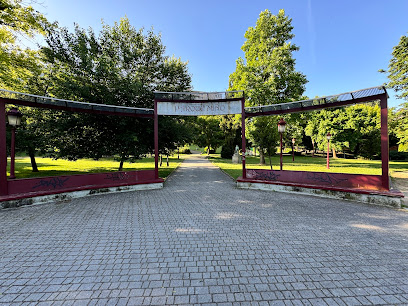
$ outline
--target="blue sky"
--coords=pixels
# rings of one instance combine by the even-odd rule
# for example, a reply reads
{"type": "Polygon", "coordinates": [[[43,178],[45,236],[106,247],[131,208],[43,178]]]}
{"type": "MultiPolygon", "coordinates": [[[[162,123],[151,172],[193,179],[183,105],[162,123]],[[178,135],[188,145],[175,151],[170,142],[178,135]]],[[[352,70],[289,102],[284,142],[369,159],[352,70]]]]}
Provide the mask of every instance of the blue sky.
{"type": "MultiPolygon", "coordinates": [[[[149,29],[153,26],[155,33],[160,33],[168,55],[174,55],[189,63],[189,70],[192,75],[194,89],[202,91],[225,91],[228,86],[228,77],[235,69],[236,58],[245,56],[240,49],[244,42],[244,33],[250,26],[254,26],[261,11],[268,9],[275,15],[282,8],[292,20],[295,37],[292,41],[301,48],[295,54],[297,70],[305,74],[309,82],[306,86],[306,95],[310,97],[335,94],[380,85],[387,80],[385,75],[378,73],[378,69],[387,69],[393,46],[397,45],[401,36],[408,33],[408,1],[404,0],[344,0],[340,1],[322,0],[292,0],[246,1],[234,0],[208,1],[116,0],[42,0],[42,5],[37,8],[45,14],[50,21],[58,21],[61,26],[65,26],[72,29],[75,22],[84,28],[91,27],[96,31],[100,31],[102,18],[109,25],[126,15],[134,27],[149,29]]],[[[390,95],[389,106],[396,106],[404,101],[395,99],[393,92],[389,91],[390,95]]]]}

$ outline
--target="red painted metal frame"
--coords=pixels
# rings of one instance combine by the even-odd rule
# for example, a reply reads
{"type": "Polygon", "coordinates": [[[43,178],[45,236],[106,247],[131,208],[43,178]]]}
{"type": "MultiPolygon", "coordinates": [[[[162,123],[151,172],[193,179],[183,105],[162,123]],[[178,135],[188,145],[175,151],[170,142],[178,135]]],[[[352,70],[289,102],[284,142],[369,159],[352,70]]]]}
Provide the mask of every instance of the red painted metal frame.
{"type": "Polygon", "coordinates": [[[156,179],[159,177],[158,170],[158,159],[159,155],[158,142],[158,123],[157,104],[157,100],[154,100],[154,141],[155,159],[155,177],[156,179]]]}
{"type": "Polygon", "coordinates": [[[371,102],[379,100],[386,99],[388,94],[384,93],[382,94],[374,95],[367,97],[361,98],[357,98],[353,100],[342,101],[330,103],[329,105],[325,104],[319,105],[314,105],[284,110],[277,110],[264,112],[252,113],[246,113],[247,118],[260,116],[275,115],[288,113],[292,113],[308,111],[323,109],[330,108],[334,108],[338,107],[367,102],[371,102]]]}
{"type": "Polygon", "coordinates": [[[270,182],[291,183],[302,184],[307,185],[343,188],[352,188],[366,190],[378,190],[378,185],[381,184],[382,175],[343,174],[345,173],[316,172],[298,171],[287,171],[289,170],[278,171],[262,169],[247,169],[247,179],[254,180],[258,180],[270,182]]]}
{"type": "Polygon", "coordinates": [[[9,178],[11,179],[15,179],[16,178],[15,173],[15,140],[16,128],[14,125],[11,129],[11,146],[10,170],[10,174],[9,178]]]}
{"type": "MultiPolygon", "coordinates": [[[[336,102],[330,104],[330,106],[324,105],[314,105],[306,107],[289,109],[287,110],[279,110],[266,112],[252,113],[246,113],[245,115],[247,118],[260,116],[275,115],[287,113],[291,113],[308,111],[321,109],[338,107],[366,102],[380,101],[381,111],[381,151],[382,171],[382,175],[380,176],[381,180],[376,179],[374,180],[377,191],[378,190],[390,191],[389,174],[389,148],[388,125],[387,93],[382,93],[384,94],[375,95],[368,97],[360,98],[348,101],[336,102]]],[[[295,181],[291,183],[303,184],[306,182],[299,181],[295,181]]],[[[247,174],[243,172],[242,179],[245,181],[247,174]]],[[[372,176],[362,175],[362,178],[366,176],[372,178],[372,176]]],[[[312,174],[317,172],[308,172],[312,174]]],[[[329,162],[327,159],[327,167],[329,162]]],[[[251,180],[253,183],[254,179],[251,180]]]]}
{"type": "Polygon", "coordinates": [[[382,187],[386,190],[390,190],[389,175],[389,147],[388,124],[388,118],[387,99],[387,95],[383,95],[380,100],[381,114],[381,149],[382,171],[382,187]]]}
{"type": "Polygon", "coordinates": [[[59,105],[41,104],[27,101],[23,101],[14,99],[4,98],[0,97],[0,102],[7,104],[19,105],[38,108],[42,108],[60,110],[74,112],[88,113],[106,115],[122,116],[131,117],[138,117],[153,118],[154,114],[145,114],[125,113],[121,113],[106,111],[75,108],[73,108],[59,105]]]}
{"type": "MultiPolygon", "coordinates": [[[[157,115],[151,114],[120,113],[116,112],[82,109],[53,105],[45,105],[12,99],[4,98],[0,98],[0,201],[5,201],[30,197],[52,194],[74,191],[124,186],[141,184],[162,183],[164,180],[158,177],[157,152],[155,158],[155,169],[125,172],[115,172],[73,175],[67,176],[45,177],[26,179],[19,179],[7,180],[6,120],[5,111],[5,105],[8,104],[22,105],[32,107],[54,109],[76,112],[92,113],[96,114],[120,116],[137,117],[154,118],[155,132],[155,136],[157,136],[157,115]]],[[[155,142],[155,151],[157,151],[157,146],[155,142]]]]}
{"type": "MultiPolygon", "coordinates": [[[[220,99],[208,100],[178,100],[160,99],[154,98],[154,124],[155,152],[155,161],[156,169],[158,169],[158,121],[157,106],[157,102],[167,102],[198,103],[226,102],[231,101],[241,101],[242,111],[241,115],[242,115],[241,121],[242,125],[242,170],[244,179],[246,176],[246,163],[245,159],[246,155],[246,147],[245,124],[246,115],[245,110],[245,95],[241,98],[220,99]]],[[[158,178],[158,172],[157,175],[158,178]]]]}
{"type": "Polygon", "coordinates": [[[6,141],[6,124],[5,107],[5,103],[0,100],[0,196],[3,195],[7,195],[8,193],[7,174],[7,153],[6,146],[7,148],[6,141]]]}
{"type": "Polygon", "coordinates": [[[246,176],[246,131],[245,118],[246,120],[245,111],[245,96],[244,96],[241,101],[242,105],[242,115],[241,119],[242,123],[242,165],[242,176],[245,180],[246,176]]]}
{"type": "Polygon", "coordinates": [[[9,194],[5,196],[0,196],[0,201],[10,200],[28,197],[54,194],[66,192],[116,187],[133,185],[157,183],[163,182],[163,179],[155,179],[155,170],[141,170],[125,172],[127,171],[86,174],[46,177],[11,180],[8,181],[8,190],[9,194]]]}

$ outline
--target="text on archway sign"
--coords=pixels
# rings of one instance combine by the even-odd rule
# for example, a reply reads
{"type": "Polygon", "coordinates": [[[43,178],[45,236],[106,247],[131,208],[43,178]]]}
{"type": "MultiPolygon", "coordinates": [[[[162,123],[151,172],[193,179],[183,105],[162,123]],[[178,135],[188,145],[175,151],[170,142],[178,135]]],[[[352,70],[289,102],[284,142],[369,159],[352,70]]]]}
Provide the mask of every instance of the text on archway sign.
{"type": "Polygon", "coordinates": [[[182,115],[189,116],[212,115],[242,114],[242,105],[241,101],[234,101],[212,102],[172,102],[157,102],[157,111],[158,115],[182,115]]]}

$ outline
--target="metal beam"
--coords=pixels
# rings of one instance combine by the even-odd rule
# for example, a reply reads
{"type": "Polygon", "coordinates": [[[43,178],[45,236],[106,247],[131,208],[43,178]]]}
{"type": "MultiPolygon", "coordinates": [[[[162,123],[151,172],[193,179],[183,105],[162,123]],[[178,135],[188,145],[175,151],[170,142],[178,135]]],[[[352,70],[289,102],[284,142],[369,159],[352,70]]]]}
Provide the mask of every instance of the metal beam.
{"type": "Polygon", "coordinates": [[[252,113],[246,112],[246,118],[261,116],[275,115],[288,113],[292,113],[310,111],[322,109],[333,108],[350,105],[355,104],[371,102],[377,101],[387,97],[386,92],[381,94],[375,95],[367,97],[353,99],[344,101],[334,102],[324,104],[307,106],[303,107],[298,107],[290,109],[284,109],[269,111],[252,113]]]}

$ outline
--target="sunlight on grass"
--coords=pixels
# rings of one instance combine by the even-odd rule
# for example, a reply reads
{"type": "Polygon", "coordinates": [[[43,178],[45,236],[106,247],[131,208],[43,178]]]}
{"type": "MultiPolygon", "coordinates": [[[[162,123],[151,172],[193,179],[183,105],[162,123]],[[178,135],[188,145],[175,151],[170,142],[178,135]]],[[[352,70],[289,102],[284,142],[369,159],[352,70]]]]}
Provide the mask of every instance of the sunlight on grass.
{"type": "MultiPolygon", "coordinates": [[[[26,178],[52,176],[80,174],[106,172],[118,171],[119,162],[112,159],[104,158],[97,161],[90,159],[82,159],[75,161],[62,160],[62,159],[55,160],[48,158],[37,157],[36,160],[40,172],[32,172],[30,157],[16,157],[15,172],[17,178],[26,178]]],[[[144,158],[133,163],[125,162],[123,166],[123,171],[148,170],[154,170],[154,158],[144,158]]],[[[167,177],[183,160],[183,156],[180,154],[180,160],[177,160],[177,156],[173,157],[169,157],[169,166],[166,166],[166,162],[164,158],[162,166],[159,169],[159,176],[163,178],[167,177]]],[[[8,171],[7,175],[9,175],[9,171],[10,159],[8,159],[8,171]]]]}
{"type": "MultiPolygon", "coordinates": [[[[330,169],[326,169],[326,158],[314,157],[296,156],[294,163],[291,156],[283,156],[283,170],[299,171],[320,172],[343,173],[358,174],[381,175],[381,161],[377,160],[349,159],[330,159],[330,169]]],[[[235,179],[242,175],[242,164],[233,164],[230,159],[221,159],[218,154],[214,154],[209,157],[211,161],[235,179]]],[[[399,162],[390,162],[390,170],[391,176],[396,175],[401,175],[398,173],[408,173],[408,161],[401,161],[399,162]]],[[[247,157],[246,164],[247,169],[266,169],[270,170],[269,159],[266,157],[266,165],[259,165],[259,157],[247,157]]],[[[280,160],[279,156],[274,156],[272,159],[273,170],[279,170],[280,164],[280,160]]]]}

